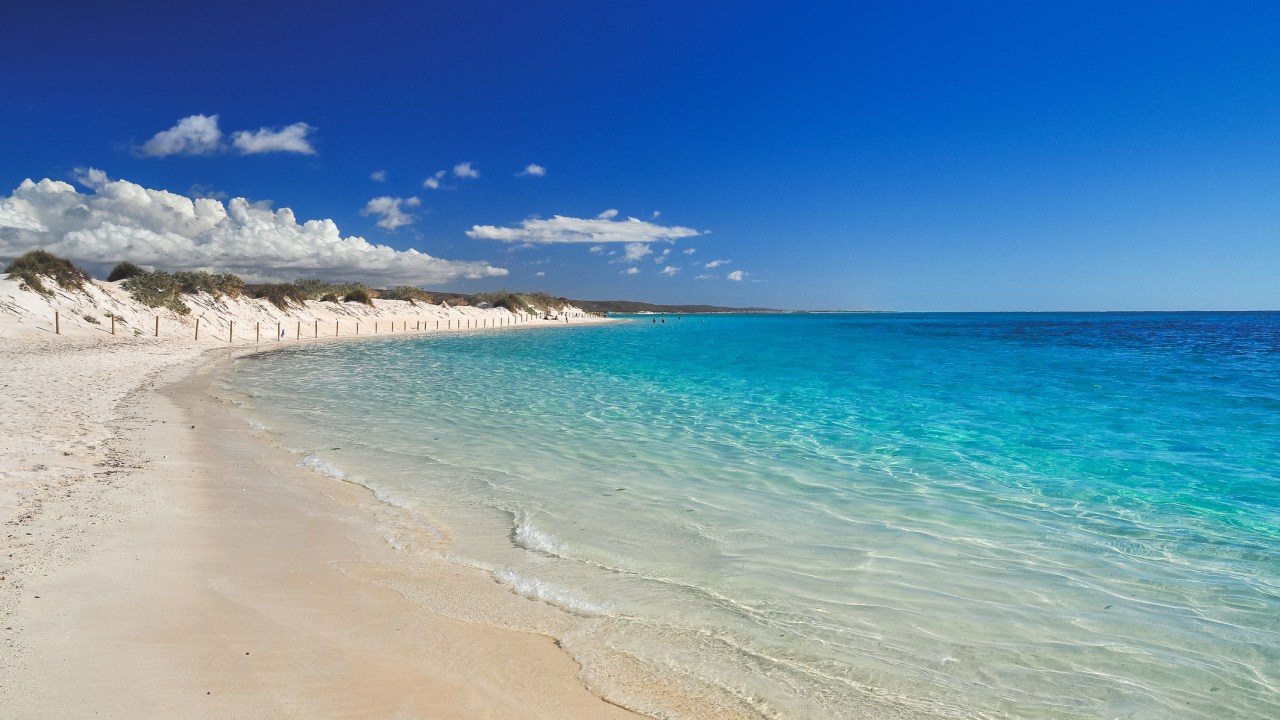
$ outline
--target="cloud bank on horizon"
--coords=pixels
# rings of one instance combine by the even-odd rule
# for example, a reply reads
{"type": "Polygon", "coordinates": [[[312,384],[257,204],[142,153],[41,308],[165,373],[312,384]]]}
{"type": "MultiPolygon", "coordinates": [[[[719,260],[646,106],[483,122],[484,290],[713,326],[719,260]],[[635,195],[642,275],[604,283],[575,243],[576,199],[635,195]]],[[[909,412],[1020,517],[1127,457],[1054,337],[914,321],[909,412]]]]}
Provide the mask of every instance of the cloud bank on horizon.
{"type": "Polygon", "coordinates": [[[236,197],[225,203],[213,198],[191,198],[168,191],[149,189],[125,180],[110,180],[104,172],[92,168],[80,171],[76,180],[93,192],[81,193],[70,183],[48,179],[25,181],[7,197],[0,197],[0,257],[14,257],[32,249],[43,249],[85,264],[108,266],[123,260],[167,270],[206,270],[237,273],[250,283],[294,279],[304,276],[365,281],[374,283],[419,285],[508,275],[508,270],[483,262],[443,260],[413,249],[398,250],[354,236],[344,237],[331,219],[309,220],[299,224],[290,208],[274,210],[267,204],[236,197]]]}

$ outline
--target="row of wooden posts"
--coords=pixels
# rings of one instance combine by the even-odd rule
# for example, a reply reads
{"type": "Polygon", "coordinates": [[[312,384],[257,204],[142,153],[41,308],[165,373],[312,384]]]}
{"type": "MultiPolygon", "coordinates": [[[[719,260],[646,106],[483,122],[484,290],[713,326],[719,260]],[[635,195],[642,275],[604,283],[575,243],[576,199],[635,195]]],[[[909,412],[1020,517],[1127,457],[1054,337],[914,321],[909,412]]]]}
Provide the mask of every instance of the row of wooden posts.
{"type": "MultiPolygon", "coordinates": [[[[497,318],[491,326],[488,318],[475,319],[474,329],[511,326],[527,321],[531,316],[521,314],[508,318],[497,318]]],[[[473,329],[473,318],[463,318],[458,321],[458,329],[473,329]]],[[[234,342],[235,321],[229,321],[228,342],[234,342]]],[[[283,323],[278,320],[275,338],[281,340],[284,336],[283,323]]],[[[261,342],[261,322],[255,322],[255,342],[261,342]]],[[[60,335],[60,312],[55,311],[55,334],[60,335]]],[[[200,318],[196,317],[194,339],[198,341],[200,336],[200,318]]],[[[160,317],[156,315],[154,333],[155,337],[160,337],[160,317]]],[[[418,320],[415,324],[415,330],[427,330],[426,321],[418,320]]],[[[316,318],[313,329],[314,337],[319,339],[319,329],[320,321],[316,318]]],[[[334,320],[334,337],[340,336],[340,320],[334,320]]],[[[116,317],[111,315],[111,335],[116,335],[116,317]]],[[[301,339],[302,322],[297,320],[296,339],[301,339]]],[[[450,330],[454,329],[452,319],[447,319],[445,329],[450,330]]],[[[360,335],[360,322],[355,321],[355,335],[360,335]]],[[[374,334],[379,333],[379,323],[374,321],[374,334]]],[[[407,332],[407,321],[402,321],[402,332],[407,332]]],[[[440,330],[441,321],[435,320],[435,329],[440,330]]],[[[396,321],[391,321],[391,332],[395,332],[396,321]]]]}

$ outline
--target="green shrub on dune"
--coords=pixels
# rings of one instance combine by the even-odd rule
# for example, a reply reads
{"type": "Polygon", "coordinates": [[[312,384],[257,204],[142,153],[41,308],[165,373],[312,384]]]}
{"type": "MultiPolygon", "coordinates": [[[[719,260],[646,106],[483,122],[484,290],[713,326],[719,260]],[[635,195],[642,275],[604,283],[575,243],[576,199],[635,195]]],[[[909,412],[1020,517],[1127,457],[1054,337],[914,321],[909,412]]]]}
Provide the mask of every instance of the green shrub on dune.
{"type": "Polygon", "coordinates": [[[133,263],[126,261],[121,261],[111,270],[106,279],[109,282],[121,281],[144,274],[146,271],[141,267],[133,263]]]}
{"type": "Polygon", "coordinates": [[[344,295],[343,302],[358,302],[369,306],[373,306],[373,295],[368,289],[361,287],[353,289],[344,295]]]}
{"type": "Polygon", "coordinates": [[[295,283],[277,283],[260,285],[253,289],[253,298],[265,299],[281,310],[288,310],[295,305],[301,305],[307,298],[295,283]]]}
{"type": "Polygon", "coordinates": [[[516,293],[500,290],[476,294],[473,298],[473,302],[477,304],[487,304],[493,307],[505,308],[512,312],[535,314],[556,311],[569,304],[565,298],[556,298],[545,293],[538,292],[532,293],[516,293]]]}
{"type": "Polygon", "coordinates": [[[379,290],[376,296],[382,299],[408,301],[411,305],[415,305],[419,302],[426,304],[432,304],[432,296],[425,291],[417,287],[409,286],[400,286],[386,290],[379,290]]]}
{"type": "Polygon", "coordinates": [[[80,290],[89,279],[89,274],[74,265],[70,261],[43,250],[32,250],[14,260],[5,270],[10,276],[19,280],[28,288],[43,295],[52,295],[52,290],[43,285],[42,278],[50,279],[59,287],[69,290],[80,290]]]}
{"type": "Polygon", "coordinates": [[[122,286],[135,300],[149,307],[164,307],[182,315],[190,314],[190,309],[182,299],[182,284],[175,276],[163,271],[152,271],[131,277],[124,282],[122,286]]]}
{"type": "Polygon", "coordinates": [[[192,294],[204,292],[216,298],[226,295],[234,298],[239,296],[244,288],[244,280],[233,274],[214,274],[204,271],[183,271],[174,274],[174,278],[181,284],[183,294],[192,294]]]}
{"type": "Polygon", "coordinates": [[[299,279],[289,284],[295,287],[297,292],[303,299],[310,300],[321,299],[325,296],[331,294],[341,296],[344,291],[334,284],[317,278],[312,278],[308,279],[299,279]]]}

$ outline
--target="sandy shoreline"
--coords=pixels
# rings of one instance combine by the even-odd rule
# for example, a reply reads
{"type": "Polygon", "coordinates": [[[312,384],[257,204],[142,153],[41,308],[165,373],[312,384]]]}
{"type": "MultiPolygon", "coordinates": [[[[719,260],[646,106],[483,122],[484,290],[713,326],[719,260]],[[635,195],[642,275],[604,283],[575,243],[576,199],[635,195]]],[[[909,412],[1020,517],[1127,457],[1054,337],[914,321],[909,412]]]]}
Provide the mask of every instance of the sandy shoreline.
{"type": "Polygon", "coordinates": [[[378,533],[375,514],[384,511],[365,489],[326,478],[297,466],[297,458],[264,442],[229,406],[207,392],[209,379],[245,351],[210,350],[203,344],[147,338],[17,332],[12,321],[0,336],[0,388],[10,401],[0,421],[0,495],[5,530],[0,565],[0,612],[4,651],[0,665],[0,706],[5,717],[257,717],[608,718],[639,717],[591,694],[578,679],[578,667],[549,637],[470,623],[429,610],[427,604],[510,603],[512,613],[556,611],[506,592],[479,572],[425,560],[409,562],[378,533]],[[411,601],[407,587],[432,589],[431,603],[411,601]]]}

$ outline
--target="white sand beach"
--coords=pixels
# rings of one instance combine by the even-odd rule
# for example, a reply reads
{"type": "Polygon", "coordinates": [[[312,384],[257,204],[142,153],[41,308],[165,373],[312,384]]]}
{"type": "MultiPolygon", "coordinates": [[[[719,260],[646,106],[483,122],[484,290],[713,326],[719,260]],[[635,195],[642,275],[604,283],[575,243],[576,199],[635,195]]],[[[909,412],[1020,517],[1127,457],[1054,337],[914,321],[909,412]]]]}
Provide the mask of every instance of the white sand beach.
{"type": "Polygon", "coordinates": [[[255,431],[207,390],[208,379],[232,358],[258,347],[274,347],[332,337],[335,321],[339,337],[368,337],[378,322],[378,333],[435,332],[435,322],[511,329],[601,321],[570,310],[554,322],[516,316],[504,310],[436,307],[377,301],[375,307],[315,302],[288,314],[262,301],[198,298],[189,317],[160,312],[160,337],[154,336],[155,311],[137,305],[111,284],[93,283],[84,293],[60,290],[50,300],[0,276],[0,386],[6,411],[0,414],[0,512],[4,525],[0,564],[0,715],[17,718],[107,717],[623,718],[637,716],[595,696],[578,680],[578,667],[549,637],[471,623],[431,611],[430,604],[506,603],[513,614],[560,612],[506,592],[479,571],[402,556],[376,530],[377,503],[365,489],[298,468],[296,458],[255,438],[255,431]],[[434,589],[429,603],[403,590],[408,586],[434,589]],[[275,323],[294,326],[283,342],[275,337],[275,323]],[[406,585],[393,576],[411,571],[415,582],[406,585]],[[272,331],[255,342],[254,325],[272,331]],[[117,316],[116,335],[111,336],[109,311],[117,316]],[[201,318],[201,338],[195,341],[195,318],[201,318]]]}

